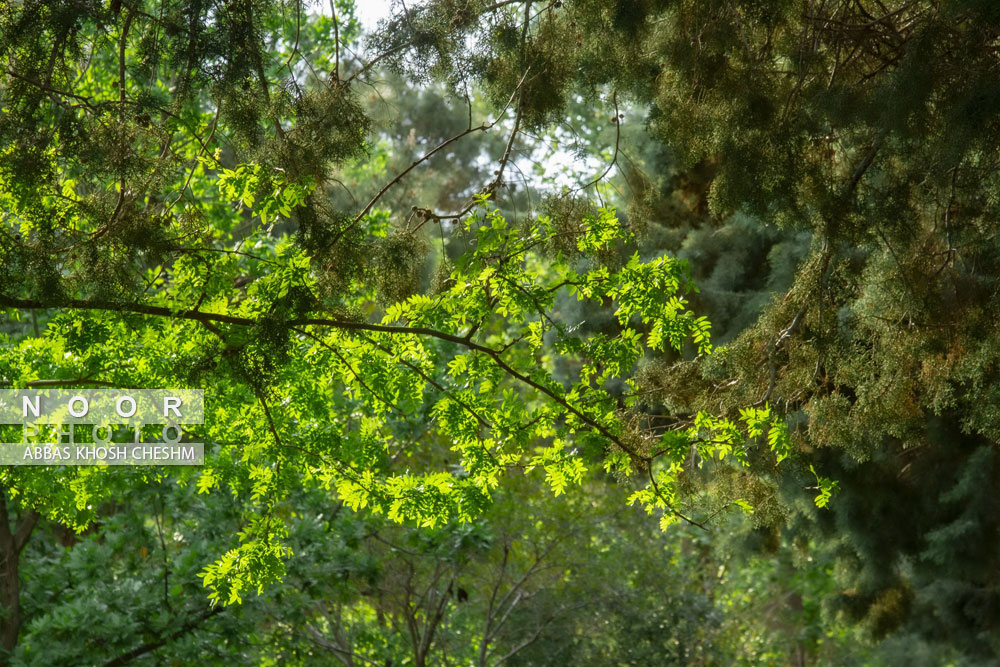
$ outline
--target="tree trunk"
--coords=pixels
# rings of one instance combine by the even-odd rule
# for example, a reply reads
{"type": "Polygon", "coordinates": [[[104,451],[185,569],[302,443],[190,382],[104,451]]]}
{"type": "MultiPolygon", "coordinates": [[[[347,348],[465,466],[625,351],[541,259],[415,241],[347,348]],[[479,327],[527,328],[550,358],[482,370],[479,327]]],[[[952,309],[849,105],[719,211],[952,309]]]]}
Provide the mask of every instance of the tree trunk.
{"type": "MultiPolygon", "coordinates": [[[[6,504],[6,495],[0,492],[0,604],[3,608],[2,617],[0,621],[0,646],[6,654],[13,650],[17,643],[21,623],[19,604],[19,557],[35,526],[39,515],[33,510],[28,511],[12,532],[6,504]]],[[[6,664],[7,660],[5,654],[0,659],[6,664]]]]}

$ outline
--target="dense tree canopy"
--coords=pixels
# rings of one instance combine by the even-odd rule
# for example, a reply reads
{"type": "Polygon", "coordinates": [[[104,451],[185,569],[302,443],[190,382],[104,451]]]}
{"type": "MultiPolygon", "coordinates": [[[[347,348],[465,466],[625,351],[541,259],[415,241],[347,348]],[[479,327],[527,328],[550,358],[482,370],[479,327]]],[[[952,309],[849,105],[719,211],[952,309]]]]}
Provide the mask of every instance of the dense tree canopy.
{"type": "Polygon", "coordinates": [[[206,390],[206,422],[188,435],[207,444],[204,468],[6,467],[0,473],[8,515],[0,527],[2,646],[20,663],[123,663],[144,658],[251,663],[571,664],[880,663],[917,655],[927,662],[995,660],[1000,609],[998,570],[998,249],[996,242],[1000,9],[988,1],[483,1],[400,3],[372,34],[363,35],[349,1],[316,6],[295,0],[25,0],[0,6],[0,383],[6,386],[194,387],[206,390]],[[121,621],[77,642],[72,629],[97,612],[121,621]],[[210,648],[203,631],[250,638],[210,648]]]}

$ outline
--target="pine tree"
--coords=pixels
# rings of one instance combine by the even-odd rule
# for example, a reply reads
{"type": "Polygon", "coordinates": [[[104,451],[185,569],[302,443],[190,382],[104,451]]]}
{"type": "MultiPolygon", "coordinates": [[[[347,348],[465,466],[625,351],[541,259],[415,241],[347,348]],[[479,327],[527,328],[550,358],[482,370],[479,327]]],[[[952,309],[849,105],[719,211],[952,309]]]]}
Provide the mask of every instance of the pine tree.
{"type": "MultiPolygon", "coordinates": [[[[785,523],[791,532],[835,539],[852,573],[838,604],[880,636],[902,627],[982,657],[995,655],[996,603],[996,475],[991,452],[996,445],[996,243],[995,239],[997,131],[995,38],[999,16],[993,3],[955,2],[880,3],[568,2],[536,7],[546,26],[530,33],[547,92],[533,119],[560,108],[578,91],[605,91],[648,107],[647,125],[672,158],[646,164],[652,174],[631,173],[632,210],[666,227],[657,242],[688,254],[704,287],[699,302],[726,333],[728,352],[693,364],[665,361],[646,370],[644,383],[678,419],[713,406],[734,414],[745,406],[771,404],[791,423],[796,463],[779,475],[768,456],[753,459],[751,479],[735,471],[732,483],[718,483],[722,497],[768,497],[783,488],[784,508],[766,503],[756,509],[762,525],[785,523]],[[833,479],[841,491],[825,511],[802,507],[802,486],[818,486],[824,503],[833,479]]],[[[476,23],[483,56],[477,73],[487,86],[512,77],[489,66],[505,46],[496,22],[514,30],[517,13],[476,23]]],[[[417,27],[448,11],[448,3],[436,3],[407,20],[417,27]]]]}

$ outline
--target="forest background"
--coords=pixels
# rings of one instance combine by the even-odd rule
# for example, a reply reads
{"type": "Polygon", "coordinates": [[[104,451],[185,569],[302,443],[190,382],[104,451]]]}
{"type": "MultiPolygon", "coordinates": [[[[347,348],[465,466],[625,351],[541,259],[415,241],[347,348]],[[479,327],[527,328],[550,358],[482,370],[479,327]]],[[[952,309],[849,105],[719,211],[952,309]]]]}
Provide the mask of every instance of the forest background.
{"type": "Polygon", "coordinates": [[[392,14],[365,35],[352,4],[261,0],[21,0],[0,6],[0,382],[6,387],[192,387],[206,390],[206,424],[189,434],[207,444],[204,468],[7,467],[1,472],[0,645],[9,664],[344,664],[348,665],[993,664],[998,658],[998,405],[997,248],[1000,6],[988,1],[446,0],[392,5],[392,14]]]}

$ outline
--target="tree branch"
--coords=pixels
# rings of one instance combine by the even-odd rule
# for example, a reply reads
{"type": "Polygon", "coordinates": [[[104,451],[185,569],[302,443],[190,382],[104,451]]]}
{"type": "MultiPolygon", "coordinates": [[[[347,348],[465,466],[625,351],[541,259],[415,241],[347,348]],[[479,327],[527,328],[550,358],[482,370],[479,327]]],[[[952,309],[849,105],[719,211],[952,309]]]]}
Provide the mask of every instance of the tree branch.
{"type": "Polygon", "coordinates": [[[166,645],[172,641],[189,633],[199,628],[202,622],[224,611],[227,607],[217,606],[202,613],[194,619],[187,622],[179,629],[154,641],[139,646],[106,663],[104,667],[118,667],[129,663],[142,656],[166,645]]]}

